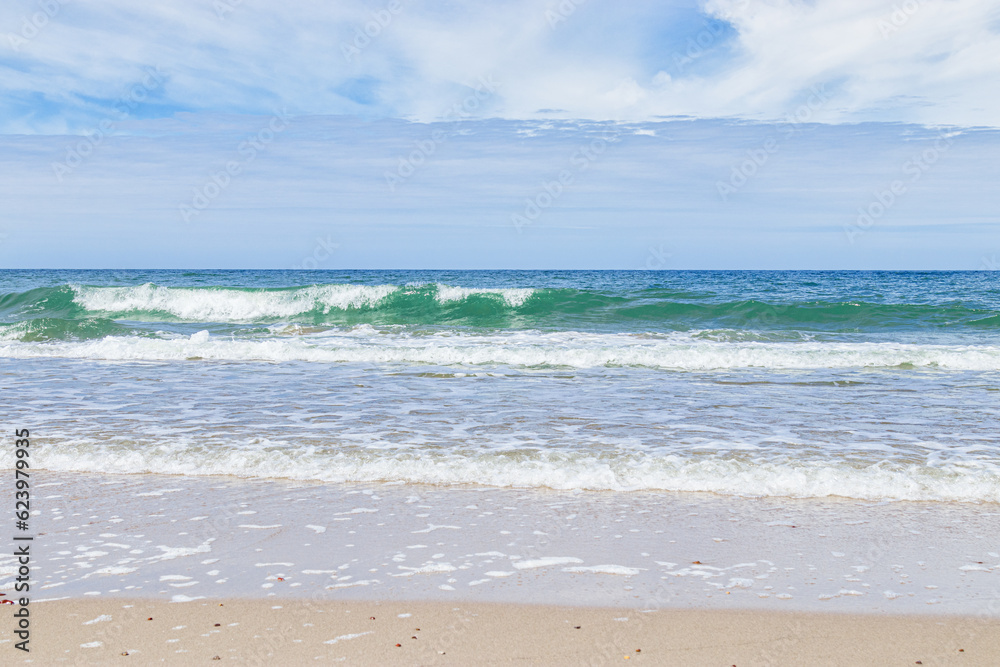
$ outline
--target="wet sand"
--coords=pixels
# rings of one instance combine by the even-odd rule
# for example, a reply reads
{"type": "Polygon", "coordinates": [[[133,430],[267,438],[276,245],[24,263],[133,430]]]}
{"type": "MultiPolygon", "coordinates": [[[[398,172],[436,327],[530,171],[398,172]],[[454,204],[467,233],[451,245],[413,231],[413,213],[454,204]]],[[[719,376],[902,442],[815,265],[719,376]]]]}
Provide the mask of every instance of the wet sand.
{"type": "Polygon", "coordinates": [[[106,599],[44,602],[33,606],[32,653],[23,656],[8,644],[0,646],[7,661],[32,660],[37,664],[211,664],[217,661],[242,664],[459,665],[601,665],[610,664],[691,665],[995,665],[1000,651],[1000,621],[966,617],[799,614],[751,611],[666,610],[644,613],[631,609],[564,607],[477,603],[355,602],[314,602],[299,600],[203,600],[181,604],[146,600],[106,599]]]}
{"type": "MultiPolygon", "coordinates": [[[[505,489],[316,484],[222,478],[44,473],[38,475],[32,522],[31,654],[17,652],[12,634],[0,635],[2,660],[40,664],[197,664],[217,659],[241,664],[462,665],[514,664],[577,665],[644,662],[653,665],[994,665],[1000,652],[1000,514],[990,505],[724,498],[708,494],[576,493],[505,489]]],[[[15,557],[1,556],[0,598],[14,598],[15,557]]]]}
{"type": "MultiPolygon", "coordinates": [[[[461,601],[650,609],[668,608],[978,616],[1000,612],[1000,516],[995,507],[939,503],[863,503],[858,501],[727,498],[707,494],[589,493],[375,484],[346,485],[147,475],[125,476],[40,472],[33,507],[32,602],[61,598],[122,597],[173,600],[278,598],[338,601],[365,600],[461,601]]],[[[0,555],[0,593],[13,594],[17,558],[0,555]]]]}

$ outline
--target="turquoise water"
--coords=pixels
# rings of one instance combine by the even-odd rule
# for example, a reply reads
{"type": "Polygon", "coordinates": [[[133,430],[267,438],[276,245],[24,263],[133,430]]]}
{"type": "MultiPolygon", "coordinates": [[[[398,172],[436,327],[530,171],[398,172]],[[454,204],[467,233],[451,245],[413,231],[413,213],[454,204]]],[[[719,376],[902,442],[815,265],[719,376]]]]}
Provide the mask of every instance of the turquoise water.
{"type": "Polygon", "coordinates": [[[1000,275],[992,272],[895,272],[165,271],[0,271],[0,365],[18,399],[4,405],[11,421],[37,425],[45,435],[41,458],[50,469],[213,474],[326,480],[385,481],[616,490],[649,489],[704,491],[742,495],[841,496],[944,501],[1000,502],[1000,339],[1000,275]]]}
{"type": "Polygon", "coordinates": [[[252,325],[287,323],[315,326],[396,325],[405,327],[604,332],[659,332],[727,329],[744,333],[867,334],[883,339],[906,334],[966,335],[1000,330],[1000,284],[989,272],[548,272],[508,271],[458,272],[402,271],[324,272],[255,271],[186,272],[170,271],[19,271],[0,273],[0,313],[8,340],[18,326],[25,331],[20,340],[67,340],[95,338],[123,333],[123,320],[131,331],[155,335],[163,324],[210,325],[237,333],[253,333],[252,325]]]}

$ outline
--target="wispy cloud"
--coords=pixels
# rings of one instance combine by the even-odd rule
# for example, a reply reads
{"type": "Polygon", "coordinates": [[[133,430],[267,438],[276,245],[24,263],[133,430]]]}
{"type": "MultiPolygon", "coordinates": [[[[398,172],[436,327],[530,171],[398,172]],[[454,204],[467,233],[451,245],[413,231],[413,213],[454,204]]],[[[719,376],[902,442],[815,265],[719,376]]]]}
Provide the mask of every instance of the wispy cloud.
{"type": "Polygon", "coordinates": [[[396,0],[279,3],[251,0],[225,2],[225,12],[206,0],[137,3],[127,0],[77,2],[9,0],[0,17],[0,131],[11,133],[84,132],[103,116],[128,84],[152,66],[166,73],[162,93],[143,108],[146,115],[168,117],[181,111],[268,114],[285,107],[293,114],[337,114],[429,120],[440,118],[486,75],[505,83],[494,104],[480,111],[482,117],[648,120],[660,116],[723,117],[778,120],[787,117],[815,85],[825,85],[832,98],[815,120],[829,122],[872,120],[964,125],[1000,125],[1000,98],[993,79],[1000,66],[1000,5],[990,0],[905,0],[894,3],[863,0],[727,0],[610,3],[548,0],[457,1],[442,5],[396,0]],[[46,17],[41,27],[31,21],[40,11],[46,17]],[[41,4],[59,8],[46,15],[41,4]]]}
{"type": "Polygon", "coordinates": [[[389,119],[370,121],[346,116],[290,118],[273,137],[267,131],[273,118],[180,114],[176,119],[124,120],[82,167],[59,181],[53,167],[65,156],[66,137],[0,137],[0,204],[4,211],[0,266],[142,266],[290,267],[312,257],[325,267],[578,268],[648,268],[669,260],[670,268],[978,268],[983,248],[993,248],[1000,228],[997,154],[1000,130],[949,132],[947,149],[932,154],[939,130],[893,123],[827,125],[801,122],[789,134],[787,125],[710,120],[621,123],[617,122],[470,120],[422,124],[389,119]],[[384,177],[420,142],[446,135],[405,184],[391,191],[384,177]],[[721,199],[718,188],[748,156],[775,141],[781,143],[741,186],[721,199]],[[874,225],[858,219],[900,179],[906,189],[880,210],[874,225]],[[244,154],[254,141],[263,142],[268,143],[249,160],[244,154]],[[512,215],[530,220],[515,226],[512,215]],[[864,234],[850,233],[862,223],[864,234]]]}

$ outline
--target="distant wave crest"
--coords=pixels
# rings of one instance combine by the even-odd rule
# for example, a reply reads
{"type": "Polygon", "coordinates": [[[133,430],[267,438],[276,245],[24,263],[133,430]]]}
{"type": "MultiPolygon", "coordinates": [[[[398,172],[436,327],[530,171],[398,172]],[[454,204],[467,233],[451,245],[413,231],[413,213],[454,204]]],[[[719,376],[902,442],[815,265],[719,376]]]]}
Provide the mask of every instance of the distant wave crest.
{"type": "MultiPolygon", "coordinates": [[[[1000,328],[1000,311],[956,301],[940,304],[912,303],[880,303],[850,300],[768,301],[758,299],[726,300],[708,294],[653,288],[616,291],[562,287],[473,287],[438,284],[321,284],[305,286],[256,288],[213,286],[174,287],[147,283],[127,286],[62,285],[0,295],[0,324],[44,318],[71,337],[97,336],[98,328],[75,328],[55,321],[106,320],[140,323],[271,324],[276,322],[337,326],[362,324],[425,327],[464,327],[623,331],[785,331],[849,333],[908,331],[982,332],[1000,328]]],[[[33,335],[44,336],[35,326],[33,335]]]]}

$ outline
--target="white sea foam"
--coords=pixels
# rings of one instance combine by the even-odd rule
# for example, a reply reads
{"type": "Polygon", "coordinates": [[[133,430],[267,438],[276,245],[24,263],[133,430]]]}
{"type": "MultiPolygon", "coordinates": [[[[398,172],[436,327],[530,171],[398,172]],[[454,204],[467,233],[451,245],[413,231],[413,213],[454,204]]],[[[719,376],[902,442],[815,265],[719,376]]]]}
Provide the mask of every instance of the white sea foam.
{"type": "Polygon", "coordinates": [[[512,566],[516,569],[520,570],[554,566],[559,565],[574,564],[583,563],[581,559],[574,557],[542,557],[537,559],[525,560],[520,560],[512,562],[512,566]]]}
{"type": "Polygon", "coordinates": [[[535,290],[531,288],[469,288],[455,287],[439,284],[437,286],[436,299],[441,303],[463,300],[472,295],[491,294],[500,296],[510,307],[518,307],[522,305],[534,294],[535,290]]]}
{"type": "Polygon", "coordinates": [[[84,621],[83,625],[91,625],[103,622],[107,622],[112,620],[112,617],[109,615],[101,615],[93,619],[85,622],[84,621]]]}
{"type": "MultiPolygon", "coordinates": [[[[284,289],[261,289],[245,290],[217,287],[209,288],[171,287],[148,284],[122,287],[73,286],[74,302],[91,312],[123,315],[131,313],[144,313],[144,321],[155,321],[157,313],[170,318],[191,322],[247,322],[290,318],[313,311],[327,313],[338,310],[376,308],[390,295],[400,291],[397,285],[355,285],[349,284],[321,285],[284,289]]],[[[496,295],[511,307],[521,307],[536,291],[530,288],[464,288],[439,284],[434,287],[434,298],[441,304],[463,300],[474,295],[496,295]]]]}
{"type": "Polygon", "coordinates": [[[863,596],[867,594],[861,591],[846,589],[840,589],[837,593],[821,594],[818,597],[819,600],[828,600],[840,597],[851,596],[863,596]]]}
{"type": "Polygon", "coordinates": [[[414,567],[398,566],[398,569],[406,571],[398,574],[390,574],[390,576],[398,577],[411,576],[417,574],[428,574],[449,573],[457,570],[457,568],[449,563],[440,563],[430,562],[420,567],[414,567]]]}
{"type": "Polygon", "coordinates": [[[641,573],[640,568],[633,568],[625,566],[613,564],[602,564],[604,565],[586,566],[579,566],[563,568],[562,572],[573,573],[587,573],[606,574],[626,576],[633,576],[641,573]]]}
{"type": "Polygon", "coordinates": [[[243,361],[391,364],[428,364],[448,366],[567,367],[580,369],[631,366],[658,369],[703,371],[742,368],[775,369],[921,368],[969,371],[1000,371],[1000,346],[881,343],[815,342],[723,342],[699,340],[686,333],[652,336],[571,332],[552,333],[528,331],[489,335],[447,333],[419,336],[378,331],[368,326],[304,336],[257,339],[210,336],[204,331],[189,337],[164,334],[158,338],[131,336],[109,336],[99,340],[48,342],[7,342],[0,346],[0,356],[16,358],[52,357],[104,360],[181,361],[191,359],[243,361]]]}
{"type": "MultiPolygon", "coordinates": [[[[162,545],[157,547],[162,553],[149,558],[150,561],[158,561],[171,560],[201,553],[207,553],[211,551],[211,543],[215,541],[215,538],[209,538],[199,546],[195,547],[170,547],[162,545]]],[[[107,467],[101,470],[107,470],[107,467]]]]}
{"type": "Polygon", "coordinates": [[[357,633],[341,635],[330,640],[325,641],[324,644],[334,644],[339,642],[357,638],[363,636],[374,633],[372,631],[365,632],[357,633]]]}
{"type": "Polygon", "coordinates": [[[438,525],[428,524],[427,528],[419,530],[412,531],[410,532],[414,534],[429,533],[441,529],[460,530],[461,528],[457,526],[443,525],[438,525]]]}
{"type": "Polygon", "coordinates": [[[978,563],[976,564],[970,564],[964,565],[958,568],[960,571],[967,572],[976,571],[989,572],[995,569],[978,563]]]}
{"type": "MultiPolygon", "coordinates": [[[[798,459],[791,456],[765,461],[719,455],[694,457],[664,452],[629,452],[613,457],[593,452],[576,452],[559,449],[533,451],[513,458],[507,451],[426,450],[421,452],[377,449],[289,451],[264,442],[258,447],[218,445],[207,451],[198,445],[175,442],[170,446],[136,448],[78,444],[40,444],[35,456],[39,467],[60,471],[98,472],[113,469],[122,473],[152,473],[186,475],[218,475],[340,482],[404,482],[447,485],[483,485],[501,487],[634,491],[643,490],[696,491],[742,496],[826,497],[835,496],[875,500],[1000,502],[1000,465],[985,461],[962,463],[874,463],[865,465],[834,459],[798,459]]],[[[210,550],[207,543],[194,550],[171,550],[160,559],[210,550]]],[[[416,533],[460,528],[430,524],[416,533]]]]}
{"type": "MultiPolygon", "coordinates": [[[[373,580],[361,580],[344,583],[339,583],[327,586],[326,589],[330,590],[353,587],[360,586],[368,586],[380,583],[380,580],[371,579],[373,580]]],[[[392,576],[401,576],[399,575],[389,575],[392,576]]]]}
{"type": "Polygon", "coordinates": [[[91,575],[120,575],[129,574],[135,571],[138,568],[134,568],[119,566],[110,566],[108,567],[100,568],[85,576],[85,578],[91,575]]]}
{"type": "Polygon", "coordinates": [[[163,313],[184,321],[199,322],[245,322],[291,317],[315,310],[326,313],[330,311],[374,307],[386,297],[400,288],[392,285],[367,286],[359,285],[323,285],[283,290],[241,290],[218,288],[165,287],[148,283],[143,285],[124,287],[103,287],[73,286],[76,303],[89,311],[107,313],[163,313]]]}

